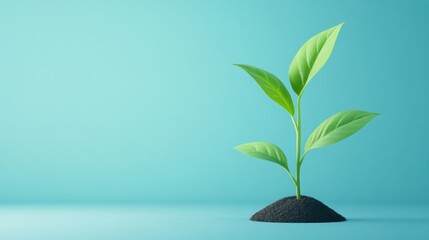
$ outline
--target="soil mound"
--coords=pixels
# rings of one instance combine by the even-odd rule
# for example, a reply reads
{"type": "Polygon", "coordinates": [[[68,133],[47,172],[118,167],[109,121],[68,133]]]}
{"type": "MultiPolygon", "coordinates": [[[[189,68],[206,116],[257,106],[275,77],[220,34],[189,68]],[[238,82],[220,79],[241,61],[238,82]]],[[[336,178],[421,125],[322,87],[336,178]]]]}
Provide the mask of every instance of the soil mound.
{"type": "Polygon", "coordinates": [[[301,200],[297,200],[295,196],[286,197],[279,200],[262,209],[253,215],[250,220],[254,221],[269,222],[277,222],[298,223],[331,222],[335,222],[346,221],[346,218],[345,218],[318,200],[311,197],[305,196],[301,196],[301,200]]]}

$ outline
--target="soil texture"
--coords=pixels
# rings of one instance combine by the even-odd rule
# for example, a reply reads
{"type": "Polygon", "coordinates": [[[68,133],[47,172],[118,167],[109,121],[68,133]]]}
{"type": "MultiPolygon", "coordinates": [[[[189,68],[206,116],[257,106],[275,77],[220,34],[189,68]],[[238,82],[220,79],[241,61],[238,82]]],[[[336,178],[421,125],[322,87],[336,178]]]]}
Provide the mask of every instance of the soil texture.
{"type": "Polygon", "coordinates": [[[332,222],[346,221],[346,218],[342,216],[318,200],[311,197],[305,196],[301,196],[301,200],[297,200],[295,196],[289,196],[291,197],[286,197],[279,200],[262,209],[253,215],[250,219],[252,221],[269,222],[301,223],[332,222]]]}

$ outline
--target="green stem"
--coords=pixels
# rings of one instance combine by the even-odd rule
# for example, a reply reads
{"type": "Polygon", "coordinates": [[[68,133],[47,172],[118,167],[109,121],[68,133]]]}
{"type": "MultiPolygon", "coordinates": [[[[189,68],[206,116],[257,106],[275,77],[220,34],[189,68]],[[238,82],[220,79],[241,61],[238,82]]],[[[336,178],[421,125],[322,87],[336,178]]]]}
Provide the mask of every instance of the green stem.
{"type": "Polygon", "coordinates": [[[308,152],[304,152],[301,157],[300,163],[300,167],[301,166],[308,152]]]}
{"type": "Polygon", "coordinates": [[[296,180],[295,179],[289,170],[290,169],[285,169],[288,174],[293,182],[296,187],[296,180]]]}
{"type": "Polygon", "coordinates": [[[301,110],[300,108],[301,96],[298,96],[297,103],[297,123],[295,124],[296,130],[296,199],[301,199],[300,178],[301,156],[301,110]]]}

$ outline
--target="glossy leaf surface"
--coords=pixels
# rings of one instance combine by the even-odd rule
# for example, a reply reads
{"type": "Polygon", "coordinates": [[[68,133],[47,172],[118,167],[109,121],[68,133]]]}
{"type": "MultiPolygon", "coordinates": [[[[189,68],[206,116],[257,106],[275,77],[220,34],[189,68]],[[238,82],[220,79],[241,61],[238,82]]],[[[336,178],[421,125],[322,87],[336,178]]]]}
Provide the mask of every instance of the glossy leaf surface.
{"type": "Polygon", "coordinates": [[[290,94],[284,85],[281,80],[280,80],[274,75],[262,69],[248,65],[240,64],[234,64],[247,72],[258,84],[267,95],[274,101],[284,108],[290,115],[294,115],[294,106],[290,94]]]}
{"type": "Polygon", "coordinates": [[[366,125],[370,120],[379,115],[378,113],[374,113],[356,110],[348,110],[333,115],[319,125],[313,132],[308,139],[305,145],[305,152],[309,151],[309,150],[326,146],[335,143],[344,139],[352,135],[358,131],[366,125]]]}
{"type": "Polygon", "coordinates": [[[292,62],[289,69],[289,79],[293,89],[297,95],[301,95],[303,91],[307,85],[318,71],[323,67],[329,58],[332,52],[339,32],[343,24],[342,22],[341,24],[324,31],[314,36],[307,41],[299,50],[292,62]]]}
{"type": "Polygon", "coordinates": [[[277,146],[271,143],[267,142],[254,142],[250,143],[244,144],[234,147],[234,149],[235,149],[246,155],[270,161],[278,164],[282,166],[287,170],[289,170],[288,168],[287,159],[285,155],[281,149],[277,146]]]}

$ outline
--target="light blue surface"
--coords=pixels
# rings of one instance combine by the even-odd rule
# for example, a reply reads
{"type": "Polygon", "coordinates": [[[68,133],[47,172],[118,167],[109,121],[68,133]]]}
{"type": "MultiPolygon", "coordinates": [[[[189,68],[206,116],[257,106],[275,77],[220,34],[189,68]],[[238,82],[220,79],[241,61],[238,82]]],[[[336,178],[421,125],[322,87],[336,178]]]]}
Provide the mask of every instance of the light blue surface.
{"type": "MultiPolygon", "coordinates": [[[[249,63],[272,71],[287,83],[288,67],[299,47],[311,36],[329,27],[345,21],[332,57],[323,70],[312,81],[303,98],[304,137],[323,120],[336,112],[347,109],[361,109],[382,114],[355,136],[341,143],[310,153],[302,169],[302,193],[336,203],[429,203],[429,149],[427,145],[429,114],[427,110],[429,81],[426,73],[429,60],[428,1],[224,1],[42,1],[0,1],[0,203],[211,203],[232,202],[239,203],[270,202],[295,192],[290,180],[279,166],[244,156],[233,150],[232,146],[251,141],[271,141],[285,148],[289,158],[293,159],[294,132],[287,113],[269,100],[249,77],[231,63],[249,63]]],[[[342,225],[345,229],[367,224],[372,226],[405,223],[372,221],[368,223],[358,222],[342,225]]],[[[243,220],[236,222],[238,230],[252,226],[264,230],[266,225],[253,225],[243,220]]],[[[217,231],[214,225],[201,223],[206,230],[217,231]]],[[[137,221],[130,228],[140,232],[137,221]]],[[[327,234],[326,225],[320,225],[321,231],[327,234]]],[[[275,226],[276,231],[283,231],[281,226],[275,226]]],[[[114,223],[104,220],[107,227],[114,223]]]]}
{"type": "Polygon", "coordinates": [[[32,239],[55,240],[59,239],[66,240],[77,239],[81,240],[146,239],[234,239],[304,239],[348,239],[352,240],[369,239],[429,239],[429,207],[422,205],[418,206],[404,205],[399,206],[373,205],[334,205],[339,211],[349,218],[349,221],[338,223],[308,224],[285,224],[252,222],[246,218],[261,207],[257,205],[213,205],[211,206],[131,206],[125,207],[103,206],[94,207],[86,206],[48,206],[42,207],[32,206],[0,207],[0,239],[9,240],[23,240],[32,239]]]}

